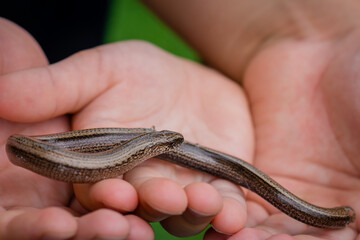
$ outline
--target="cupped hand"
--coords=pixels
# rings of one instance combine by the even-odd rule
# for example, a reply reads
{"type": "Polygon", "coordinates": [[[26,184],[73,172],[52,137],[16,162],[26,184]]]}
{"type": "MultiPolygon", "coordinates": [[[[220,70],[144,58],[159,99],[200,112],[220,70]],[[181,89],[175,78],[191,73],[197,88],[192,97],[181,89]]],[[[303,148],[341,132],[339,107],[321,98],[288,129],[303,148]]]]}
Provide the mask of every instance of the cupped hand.
{"type": "MultiPolygon", "coordinates": [[[[256,150],[254,164],[301,198],[309,202],[324,207],[351,206],[359,216],[360,208],[360,185],[359,170],[360,144],[359,65],[360,34],[356,31],[339,39],[326,41],[322,39],[285,40],[269,46],[258,53],[246,70],[244,86],[248,94],[253,115],[256,139],[256,150]]],[[[208,239],[313,239],[358,239],[360,230],[358,219],[346,228],[337,230],[326,230],[309,227],[287,217],[253,194],[249,194],[247,203],[248,209],[248,226],[231,237],[226,236],[213,232],[209,232],[208,239]]]]}
{"type": "MultiPolygon", "coordinates": [[[[51,118],[41,117],[34,121],[34,117],[43,111],[34,106],[40,106],[39,101],[48,101],[40,96],[44,96],[41,89],[44,83],[37,82],[36,77],[28,79],[20,73],[30,71],[25,69],[37,68],[42,69],[48,64],[45,56],[41,49],[31,36],[22,29],[9,21],[0,18],[0,86],[1,110],[0,127],[1,131],[0,138],[1,143],[0,158],[0,239],[95,239],[106,238],[153,239],[153,232],[149,225],[144,221],[134,215],[123,216],[119,212],[108,209],[101,209],[91,212],[86,211],[74,199],[71,185],[45,178],[13,165],[9,162],[5,153],[5,145],[7,137],[15,133],[31,135],[66,131],[70,129],[69,118],[65,116],[51,118]],[[12,74],[18,73],[19,79],[8,79],[12,74]],[[14,99],[11,94],[18,95],[14,99]],[[22,106],[16,105],[22,102],[22,106]]],[[[137,206],[136,190],[123,180],[119,185],[123,187],[124,208],[133,209],[137,206]]]]}
{"type": "MultiPolygon", "coordinates": [[[[124,42],[99,47],[78,53],[56,64],[14,72],[2,76],[0,80],[0,89],[7,94],[0,97],[0,112],[2,117],[10,121],[36,122],[54,118],[71,113],[71,129],[78,129],[100,127],[150,127],[154,126],[158,129],[167,129],[181,132],[187,140],[220,150],[247,160],[251,161],[253,150],[253,139],[252,126],[246,99],[243,92],[239,86],[222,75],[205,67],[170,55],[148,44],[140,42],[124,42]]],[[[242,191],[235,185],[198,172],[188,170],[160,160],[151,160],[127,173],[124,177],[137,191],[139,205],[135,211],[137,215],[149,221],[160,221],[169,232],[179,236],[193,235],[204,229],[210,222],[217,231],[228,234],[236,233],[244,226],[246,219],[246,208],[242,191]]],[[[127,203],[131,190],[121,179],[108,179],[92,185],[74,185],[75,195],[83,207],[89,210],[95,210],[105,207],[120,212],[134,212],[134,204],[127,203]]]]}

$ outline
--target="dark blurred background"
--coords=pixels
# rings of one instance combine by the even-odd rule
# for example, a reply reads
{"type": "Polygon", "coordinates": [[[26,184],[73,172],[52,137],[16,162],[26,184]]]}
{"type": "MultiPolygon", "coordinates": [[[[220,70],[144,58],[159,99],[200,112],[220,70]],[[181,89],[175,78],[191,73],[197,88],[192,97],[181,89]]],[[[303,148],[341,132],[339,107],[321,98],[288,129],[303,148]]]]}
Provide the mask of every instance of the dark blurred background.
{"type": "Polygon", "coordinates": [[[0,1],[0,16],[8,19],[16,23],[28,31],[40,44],[51,63],[61,60],[78,51],[100,45],[100,44],[132,39],[146,40],[162,48],[167,51],[179,56],[196,61],[201,61],[199,56],[173,31],[148,9],[138,0],[54,0],[50,1],[42,0],[17,0],[0,1]]]}
{"type": "Polygon", "coordinates": [[[13,1],[0,1],[0,16],[8,19],[18,24],[32,34],[42,47],[51,63],[58,61],[80,50],[100,45],[103,41],[104,32],[109,5],[109,1],[105,0],[98,1],[88,0],[51,0],[53,1],[39,0],[35,1],[29,0],[17,0],[13,1]]]}

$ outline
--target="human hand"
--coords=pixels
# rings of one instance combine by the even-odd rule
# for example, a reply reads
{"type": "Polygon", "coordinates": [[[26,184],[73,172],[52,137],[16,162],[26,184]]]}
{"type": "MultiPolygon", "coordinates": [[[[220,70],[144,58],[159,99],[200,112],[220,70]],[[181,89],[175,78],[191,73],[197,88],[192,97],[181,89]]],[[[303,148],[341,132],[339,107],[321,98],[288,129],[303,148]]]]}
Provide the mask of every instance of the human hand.
{"type": "MultiPolygon", "coordinates": [[[[249,99],[254,125],[256,140],[255,166],[267,173],[301,198],[317,205],[331,207],[341,205],[350,205],[359,214],[359,147],[360,132],[359,127],[359,85],[358,81],[359,15],[360,6],[358,1],[348,0],[340,2],[335,0],[323,1],[233,1],[229,2],[213,1],[170,1],[144,0],[147,4],[191,43],[210,65],[237,81],[242,83],[249,99]]],[[[331,231],[312,228],[290,219],[270,206],[258,197],[251,193],[247,196],[248,216],[247,227],[231,237],[211,231],[205,238],[212,239],[351,239],[359,238],[359,225],[358,221],[344,229],[331,231]]]]}
{"type": "MultiPolygon", "coordinates": [[[[31,106],[36,105],[38,96],[44,96],[41,91],[42,85],[37,85],[36,79],[34,85],[21,78],[22,74],[18,73],[21,79],[11,79],[17,82],[7,82],[7,73],[24,71],[26,73],[28,69],[47,66],[47,60],[41,49],[31,36],[13,23],[0,18],[0,37],[1,41],[0,48],[0,97],[3,104],[0,108],[0,126],[1,130],[0,173],[0,239],[87,239],[113,237],[129,237],[129,239],[153,239],[153,232],[149,225],[144,221],[133,215],[122,216],[119,212],[108,209],[101,209],[93,212],[89,212],[82,208],[73,197],[73,191],[71,185],[45,178],[13,165],[7,159],[4,146],[9,135],[16,133],[20,133],[28,135],[41,134],[66,131],[70,129],[69,120],[65,115],[53,118],[42,118],[40,122],[34,122],[30,115],[39,115],[42,111],[31,106]],[[13,102],[12,96],[6,95],[12,93],[16,95],[20,88],[19,95],[25,93],[22,106],[17,105],[21,101],[13,102]],[[6,116],[12,116],[13,121],[5,120],[6,116]],[[24,115],[18,112],[23,111],[24,115]]],[[[125,201],[123,207],[128,209],[135,208],[137,204],[136,191],[127,183],[123,181],[122,186],[124,190],[122,194],[125,201]]],[[[40,97],[41,102],[48,100],[40,97]]],[[[14,99],[22,97],[18,96],[14,99]]]]}
{"type": "MultiPolygon", "coordinates": [[[[360,206],[359,156],[360,132],[359,124],[360,114],[359,104],[358,58],[360,33],[355,31],[339,40],[318,41],[307,39],[302,41],[286,40],[270,46],[258,53],[246,70],[244,85],[249,97],[256,131],[256,155],[254,164],[295,194],[309,202],[324,207],[331,207],[345,205],[351,206],[359,214],[360,206]]],[[[289,218],[275,209],[258,197],[251,193],[247,196],[248,216],[248,227],[229,238],[213,232],[208,235],[209,239],[249,239],[288,239],[354,239],[359,237],[359,220],[345,228],[337,230],[327,230],[312,228],[289,218]]]]}
{"type": "MultiPolygon", "coordinates": [[[[154,126],[158,129],[167,129],[182,132],[187,140],[218,149],[248,160],[252,159],[253,145],[252,128],[245,97],[239,86],[218,73],[197,64],[173,57],[148,44],[136,42],[126,42],[104,46],[81,52],[63,61],[53,65],[9,74],[2,77],[0,81],[0,88],[7,92],[6,97],[0,98],[0,113],[9,120],[24,119],[30,122],[46,120],[72,112],[71,124],[73,129],[100,127],[149,127],[154,126]],[[34,94],[25,89],[19,88],[20,85],[37,89],[38,94],[34,94]],[[31,111],[29,111],[29,98],[31,102],[31,111]],[[13,106],[18,106],[15,112],[13,106]]],[[[246,219],[246,208],[241,190],[231,183],[189,170],[158,160],[151,160],[129,172],[123,178],[136,188],[139,200],[139,205],[136,210],[136,214],[149,221],[161,221],[162,225],[171,233],[182,236],[195,234],[202,230],[212,221],[212,226],[223,233],[234,233],[243,227],[246,219]]],[[[75,194],[83,206],[91,211],[105,207],[121,212],[132,212],[134,206],[126,203],[124,193],[131,191],[122,179],[110,179],[91,185],[74,185],[75,194]]]]}

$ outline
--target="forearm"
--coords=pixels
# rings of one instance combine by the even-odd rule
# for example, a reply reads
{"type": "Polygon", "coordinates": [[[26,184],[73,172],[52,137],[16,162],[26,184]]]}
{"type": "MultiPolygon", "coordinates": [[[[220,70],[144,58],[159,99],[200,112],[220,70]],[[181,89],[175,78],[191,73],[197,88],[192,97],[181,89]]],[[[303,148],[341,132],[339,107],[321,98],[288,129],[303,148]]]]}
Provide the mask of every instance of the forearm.
{"type": "Polygon", "coordinates": [[[277,41],[286,39],[323,38],[340,35],[357,25],[359,21],[358,16],[360,12],[360,4],[354,0],[347,0],[339,2],[338,0],[317,1],[309,0],[300,0],[296,1],[280,0],[269,1],[265,0],[229,0],[225,1],[213,0],[142,0],[181,35],[201,54],[206,62],[240,82],[247,65],[260,49],[277,41]]]}

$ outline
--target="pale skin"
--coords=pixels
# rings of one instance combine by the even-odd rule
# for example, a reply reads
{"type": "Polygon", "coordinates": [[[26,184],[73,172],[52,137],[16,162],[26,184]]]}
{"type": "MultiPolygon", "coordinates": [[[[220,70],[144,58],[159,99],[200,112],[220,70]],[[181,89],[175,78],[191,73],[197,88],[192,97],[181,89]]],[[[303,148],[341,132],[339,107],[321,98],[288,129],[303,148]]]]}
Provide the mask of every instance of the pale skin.
{"type": "MultiPolygon", "coordinates": [[[[360,134],[359,123],[360,115],[358,69],[359,14],[360,6],[357,1],[311,1],[224,1],[187,1],[180,3],[176,1],[146,0],[148,4],[201,53],[209,63],[243,85],[250,105],[255,132],[255,154],[253,164],[269,174],[289,189],[310,202],[325,206],[346,205],[354,206],[357,212],[359,208],[359,156],[360,134]]],[[[309,229],[300,224],[290,220],[267,205],[255,195],[249,194],[247,198],[247,226],[229,239],[358,239],[359,226],[358,221],[349,228],[338,231],[329,231],[309,229]]],[[[229,237],[213,232],[208,234],[209,239],[225,239],[229,237]]]]}
{"type": "MultiPolygon", "coordinates": [[[[266,28],[275,31],[266,41],[253,44],[262,33],[261,26],[249,43],[230,23],[239,24],[247,12],[245,6],[243,16],[234,11],[234,3],[222,7],[231,7],[224,20],[221,14],[208,18],[206,13],[221,9],[215,2],[190,1],[182,6],[160,4],[150,0],[150,5],[192,43],[213,67],[242,83],[244,90],[229,79],[207,68],[178,59],[144,43],[128,42],[88,50],[51,66],[3,75],[0,80],[0,91],[8,94],[0,97],[0,113],[2,118],[3,140],[14,131],[32,134],[65,130],[70,128],[65,117],[52,118],[72,112],[71,127],[75,129],[110,126],[132,127],[139,126],[180,131],[189,140],[235,155],[251,162],[298,195],[313,203],[324,206],[350,205],[359,213],[359,132],[360,106],[357,100],[359,93],[357,53],[359,34],[356,30],[357,3],[347,0],[340,6],[329,1],[326,6],[331,7],[326,18],[317,19],[308,9],[316,10],[316,6],[287,6],[298,28],[267,23],[266,28]],[[177,16],[176,12],[179,8],[194,18],[177,16]],[[245,40],[238,45],[223,44],[227,37],[229,43],[245,40]],[[11,123],[22,120],[28,124],[11,123]],[[47,122],[30,124],[40,120],[47,122]],[[338,16],[343,11],[348,14],[338,16]],[[248,105],[251,109],[251,121],[248,105]]],[[[0,199],[3,210],[0,220],[13,227],[0,229],[0,236],[13,236],[19,233],[18,229],[26,229],[36,236],[59,233],[77,238],[81,236],[123,236],[142,233],[151,238],[151,230],[145,222],[136,216],[119,214],[134,210],[138,202],[137,214],[147,220],[164,220],[163,225],[172,233],[191,235],[199,231],[214,217],[212,224],[217,231],[209,230],[205,239],[359,239],[359,221],[345,229],[332,231],[310,228],[287,217],[253,194],[246,194],[246,204],[242,192],[234,185],[202,174],[178,168],[160,161],[151,161],[125,175],[125,180],[108,180],[92,185],[74,186],[78,199],[87,209],[95,210],[104,205],[118,211],[100,210],[88,213],[75,201],[69,206],[73,215],[61,208],[45,208],[49,206],[66,206],[71,194],[70,186],[41,178],[9,165],[2,151],[0,191],[7,190],[8,197],[0,199]],[[45,227],[34,224],[33,218],[40,215],[47,219],[45,227]],[[120,227],[107,220],[106,213],[123,222],[120,227]],[[18,181],[12,182],[9,176],[21,176],[27,184],[18,181]],[[101,223],[109,227],[105,229],[94,228],[101,223]],[[121,194],[114,194],[114,189],[122,189],[121,194]],[[235,234],[231,237],[217,232],[235,234]],[[52,225],[61,222],[62,217],[64,224],[52,225]]],[[[3,73],[12,72],[19,69],[46,65],[46,59],[32,39],[27,39],[32,44],[22,51],[11,52],[9,46],[0,52],[10,51],[1,59],[3,73]]],[[[144,239],[139,236],[131,236],[135,239],[144,239]]],[[[22,43],[12,50],[18,50],[22,43]]]]}
{"type": "MultiPolygon", "coordinates": [[[[245,97],[241,88],[221,74],[197,64],[178,59],[146,43],[128,42],[105,46],[79,53],[57,64],[47,66],[43,53],[30,36],[13,24],[2,19],[3,38],[15,45],[14,39],[26,39],[12,48],[4,46],[4,68],[0,83],[1,92],[6,92],[0,99],[2,117],[3,141],[12,133],[39,134],[76,129],[98,127],[155,127],[159,129],[171,129],[182,132],[189,140],[213,147],[222,145],[224,150],[245,159],[251,159],[253,146],[252,128],[245,97]],[[217,92],[219,88],[229,89],[221,95],[221,101],[208,98],[217,92]],[[16,71],[20,61],[24,61],[22,66],[28,70],[16,71]],[[223,108],[229,102],[236,102],[235,107],[223,108]],[[67,113],[74,113],[70,120],[67,116],[59,117],[67,113]],[[235,127],[242,135],[232,134],[235,127]],[[233,125],[233,118],[241,120],[233,125]],[[202,88],[204,78],[208,85],[202,88]],[[14,123],[20,119],[23,123],[14,123]]],[[[49,236],[56,239],[84,239],[114,237],[133,239],[153,239],[152,229],[145,221],[134,215],[120,215],[132,211],[145,220],[160,221],[173,233],[192,235],[200,231],[212,221],[215,228],[223,232],[236,233],[244,225],[246,217],[245,201],[240,189],[236,186],[203,174],[180,168],[168,163],[153,161],[135,169],[125,176],[126,181],[119,179],[106,180],[93,185],[74,185],[77,201],[72,201],[72,191],[70,185],[50,180],[11,165],[2,150],[1,185],[1,205],[3,209],[0,218],[4,226],[0,231],[1,238],[22,239],[35,239],[49,236]],[[37,224],[35,216],[39,216],[48,224],[37,224]],[[84,208],[95,211],[88,213],[84,208]],[[104,211],[103,206],[112,209],[104,211]]]]}

